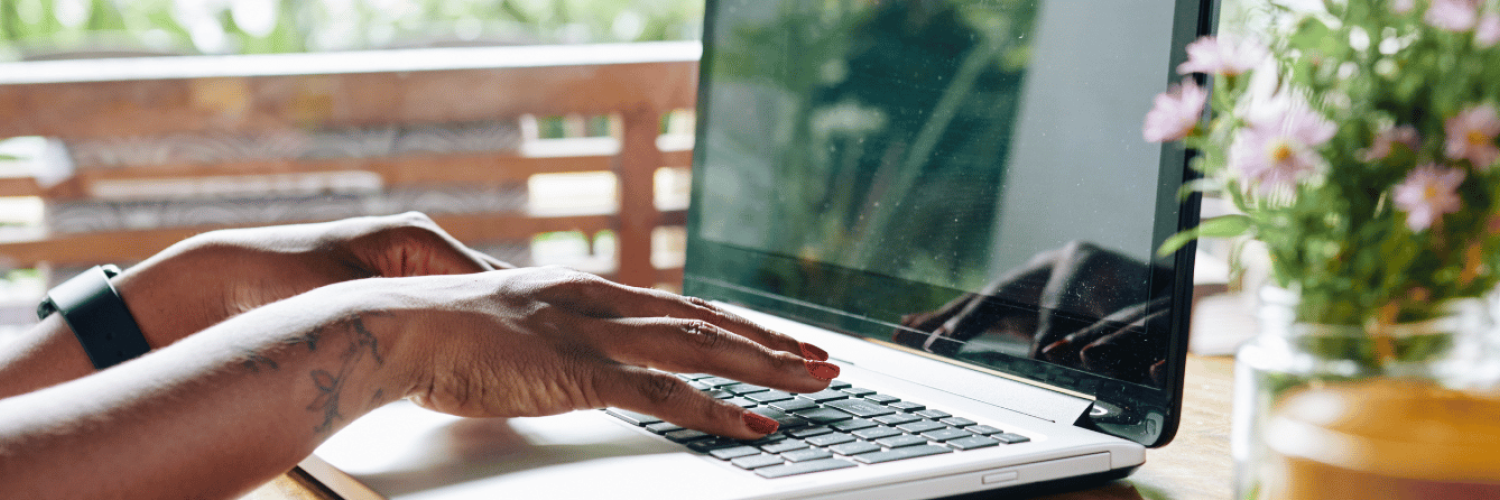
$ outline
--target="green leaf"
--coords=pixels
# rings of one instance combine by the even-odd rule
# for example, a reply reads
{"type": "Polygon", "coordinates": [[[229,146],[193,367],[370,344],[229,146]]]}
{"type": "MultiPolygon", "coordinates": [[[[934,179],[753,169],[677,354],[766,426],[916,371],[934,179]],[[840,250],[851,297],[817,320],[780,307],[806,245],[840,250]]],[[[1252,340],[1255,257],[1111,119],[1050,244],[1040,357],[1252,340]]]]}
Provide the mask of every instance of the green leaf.
{"type": "Polygon", "coordinates": [[[1251,228],[1252,219],[1246,215],[1235,214],[1222,216],[1204,221],[1194,228],[1177,233],[1165,240],[1158,251],[1158,256],[1164,257],[1168,256],[1192,241],[1201,237],[1231,237],[1243,234],[1251,228]]]}

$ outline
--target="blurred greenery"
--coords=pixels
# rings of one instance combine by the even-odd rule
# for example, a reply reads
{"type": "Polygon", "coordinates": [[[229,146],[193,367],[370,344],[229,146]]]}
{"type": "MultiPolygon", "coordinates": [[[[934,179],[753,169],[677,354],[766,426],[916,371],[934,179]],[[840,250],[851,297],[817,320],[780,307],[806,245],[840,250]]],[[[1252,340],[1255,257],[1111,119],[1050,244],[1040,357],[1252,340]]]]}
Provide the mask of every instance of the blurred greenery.
{"type": "Polygon", "coordinates": [[[589,43],[696,39],[701,32],[702,0],[0,0],[0,60],[34,59],[73,55],[278,53],[446,45],[589,43]]]}

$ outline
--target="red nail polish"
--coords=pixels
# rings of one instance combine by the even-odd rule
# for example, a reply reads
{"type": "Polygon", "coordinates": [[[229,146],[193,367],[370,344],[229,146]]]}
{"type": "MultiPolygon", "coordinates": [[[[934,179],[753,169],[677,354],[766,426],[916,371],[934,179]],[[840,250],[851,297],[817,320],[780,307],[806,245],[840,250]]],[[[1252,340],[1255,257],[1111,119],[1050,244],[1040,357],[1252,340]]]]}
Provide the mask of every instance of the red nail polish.
{"type": "Polygon", "coordinates": [[[824,381],[829,381],[839,376],[840,370],[838,366],[827,362],[811,360],[806,360],[805,364],[810,374],[815,378],[824,381]]]}
{"type": "Polygon", "coordinates": [[[799,344],[802,356],[807,359],[821,361],[827,361],[829,358],[828,353],[822,349],[810,344],[804,342],[799,344]]]}
{"type": "Polygon", "coordinates": [[[742,420],[749,429],[759,434],[765,435],[776,431],[779,425],[775,420],[749,411],[742,412],[742,420]]]}

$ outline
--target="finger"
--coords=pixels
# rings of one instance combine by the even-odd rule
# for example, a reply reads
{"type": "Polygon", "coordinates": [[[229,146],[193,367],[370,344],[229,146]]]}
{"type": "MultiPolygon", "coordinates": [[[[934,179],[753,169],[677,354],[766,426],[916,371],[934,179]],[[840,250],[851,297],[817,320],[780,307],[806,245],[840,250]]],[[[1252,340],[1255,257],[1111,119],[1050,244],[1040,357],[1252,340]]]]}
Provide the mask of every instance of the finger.
{"type": "Polygon", "coordinates": [[[617,303],[622,304],[622,312],[627,312],[627,316],[694,319],[708,322],[774,350],[796,354],[809,360],[828,361],[829,353],[818,347],[798,340],[788,335],[771,330],[740,316],[724,310],[701,298],[679,295],[659,290],[632,287],[624,292],[644,297],[640,301],[621,300],[617,303]]]}
{"type": "Polygon", "coordinates": [[[723,310],[700,298],[683,296],[659,290],[627,286],[586,273],[558,268],[537,270],[533,275],[538,279],[536,295],[549,302],[568,305],[586,315],[602,318],[645,317],[665,317],[691,319],[706,321],[773,349],[800,355],[805,358],[826,361],[829,355],[823,349],[799,341],[787,335],[770,330],[739,316],[723,310]]]}
{"type": "Polygon", "coordinates": [[[597,324],[585,329],[594,337],[592,344],[614,359],[635,365],[682,373],[701,372],[797,393],[810,393],[825,389],[840,371],[838,366],[828,362],[809,359],[793,354],[774,350],[704,320],[668,318],[623,318],[595,320],[597,324]]]}
{"type": "Polygon", "coordinates": [[[697,390],[671,374],[621,365],[616,369],[602,370],[595,384],[595,390],[605,405],[653,415],[673,424],[714,434],[739,439],[757,439],[777,430],[775,421],[729,403],[714,398],[697,390]]]}

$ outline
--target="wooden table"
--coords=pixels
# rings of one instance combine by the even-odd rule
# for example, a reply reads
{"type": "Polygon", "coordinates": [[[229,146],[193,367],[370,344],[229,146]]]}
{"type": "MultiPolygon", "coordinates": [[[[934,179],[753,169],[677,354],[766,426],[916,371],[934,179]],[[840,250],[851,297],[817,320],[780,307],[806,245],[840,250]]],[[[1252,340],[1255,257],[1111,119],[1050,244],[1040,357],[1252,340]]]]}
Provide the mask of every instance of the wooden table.
{"type": "MultiPolygon", "coordinates": [[[[1129,478],[1090,489],[1040,497],[1046,500],[1195,500],[1199,499],[1226,500],[1232,497],[1232,462],[1229,451],[1230,417],[1233,361],[1229,358],[1189,356],[1186,375],[1184,410],[1180,428],[1174,441],[1165,447],[1147,451],[1147,463],[1129,478]]],[[[262,487],[241,500],[329,500],[338,498],[295,469],[262,487]]],[[[994,498],[1005,498],[1004,494],[995,494],[994,498]]]]}

